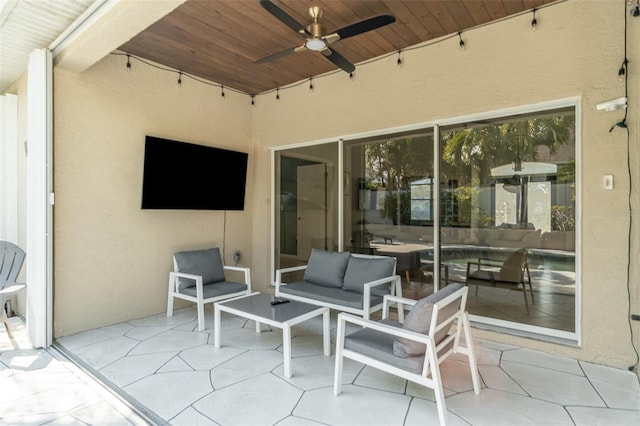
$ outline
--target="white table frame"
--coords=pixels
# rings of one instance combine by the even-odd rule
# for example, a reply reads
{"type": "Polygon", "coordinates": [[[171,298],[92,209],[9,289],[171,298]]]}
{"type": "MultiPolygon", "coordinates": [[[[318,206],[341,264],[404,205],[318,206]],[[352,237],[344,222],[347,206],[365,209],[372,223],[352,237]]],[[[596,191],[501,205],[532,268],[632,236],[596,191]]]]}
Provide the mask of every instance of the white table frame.
{"type": "MultiPolygon", "coordinates": [[[[263,317],[249,312],[225,306],[226,303],[243,298],[252,297],[261,293],[255,293],[250,294],[214,303],[214,345],[217,349],[221,347],[221,312],[225,312],[245,318],[256,322],[256,332],[260,334],[261,330],[260,324],[263,323],[281,329],[283,334],[284,375],[288,378],[292,377],[291,366],[291,327],[318,316],[323,315],[323,346],[324,356],[330,356],[331,352],[330,345],[330,309],[326,307],[318,307],[306,313],[282,322],[263,317]]],[[[301,303],[303,302],[291,301],[289,303],[301,303]]],[[[276,305],[275,309],[283,305],[276,305]]]]}

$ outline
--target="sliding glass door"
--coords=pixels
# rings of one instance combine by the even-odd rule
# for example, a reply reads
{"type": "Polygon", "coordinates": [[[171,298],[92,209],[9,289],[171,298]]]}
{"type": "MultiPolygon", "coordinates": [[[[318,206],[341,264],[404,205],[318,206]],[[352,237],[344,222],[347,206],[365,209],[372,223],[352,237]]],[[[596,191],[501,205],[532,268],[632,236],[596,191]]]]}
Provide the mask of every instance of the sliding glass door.
{"type": "Polygon", "coordinates": [[[576,170],[576,104],[567,102],[561,107],[556,106],[524,113],[499,115],[475,120],[456,121],[410,130],[276,151],[275,268],[306,264],[312,248],[395,256],[405,296],[420,298],[456,281],[469,287],[468,309],[475,323],[520,330],[575,341],[578,334],[578,307],[576,247],[577,174],[576,170]]]}

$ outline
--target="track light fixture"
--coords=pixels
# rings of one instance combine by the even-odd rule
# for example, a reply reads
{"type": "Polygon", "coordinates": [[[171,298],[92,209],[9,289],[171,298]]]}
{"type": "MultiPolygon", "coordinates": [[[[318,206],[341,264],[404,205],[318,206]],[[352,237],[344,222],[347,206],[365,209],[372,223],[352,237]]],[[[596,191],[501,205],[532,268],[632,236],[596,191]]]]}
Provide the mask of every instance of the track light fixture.
{"type": "Polygon", "coordinates": [[[131,55],[127,54],[127,61],[126,66],[127,72],[131,72],[132,65],[131,64],[130,60],[130,56],[131,55]]]}
{"type": "Polygon", "coordinates": [[[223,85],[219,86],[221,87],[221,97],[224,98],[225,98],[224,86],[223,85]]]}
{"type": "Polygon", "coordinates": [[[280,88],[276,88],[276,101],[279,101],[280,100],[279,89],[280,88]]]}
{"type": "Polygon", "coordinates": [[[531,27],[532,31],[536,31],[537,25],[536,12],[536,8],[533,8],[532,12],[533,14],[533,18],[531,22],[531,27]]]}
{"type": "Polygon", "coordinates": [[[182,73],[180,70],[178,77],[177,83],[178,87],[181,87],[182,85],[182,80],[181,75],[182,77],[182,73]]]}
{"type": "Polygon", "coordinates": [[[251,98],[251,105],[255,105],[255,94],[251,94],[250,96],[251,98]]]}
{"type": "Polygon", "coordinates": [[[311,76],[309,79],[309,90],[312,91],[314,90],[313,79],[311,76]]]}
{"type": "Polygon", "coordinates": [[[398,51],[397,65],[400,66],[402,65],[401,50],[398,51]]]}

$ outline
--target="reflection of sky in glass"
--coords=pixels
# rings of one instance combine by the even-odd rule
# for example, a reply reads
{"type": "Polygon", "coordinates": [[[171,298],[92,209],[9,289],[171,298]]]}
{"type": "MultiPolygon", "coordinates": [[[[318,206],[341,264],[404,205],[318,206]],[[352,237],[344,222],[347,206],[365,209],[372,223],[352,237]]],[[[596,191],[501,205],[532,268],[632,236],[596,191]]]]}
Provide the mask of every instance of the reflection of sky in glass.
{"type": "Polygon", "coordinates": [[[411,220],[431,220],[430,207],[430,200],[419,200],[411,199],[411,220]]]}
{"type": "Polygon", "coordinates": [[[411,185],[411,199],[430,199],[431,197],[431,185],[429,184],[423,184],[421,185],[411,185]]]}

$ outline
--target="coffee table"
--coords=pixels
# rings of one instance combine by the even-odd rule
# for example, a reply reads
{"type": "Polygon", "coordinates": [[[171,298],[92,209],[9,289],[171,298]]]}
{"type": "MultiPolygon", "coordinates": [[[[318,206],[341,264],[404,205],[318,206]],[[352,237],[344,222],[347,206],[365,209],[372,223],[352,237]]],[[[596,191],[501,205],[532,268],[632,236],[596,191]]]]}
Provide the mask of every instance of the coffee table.
{"type": "Polygon", "coordinates": [[[272,305],[273,296],[263,293],[256,292],[251,294],[225,300],[214,304],[214,346],[219,349],[221,331],[220,327],[221,312],[225,312],[245,318],[256,321],[256,332],[260,332],[260,324],[263,323],[283,330],[284,377],[291,377],[291,327],[319,315],[323,315],[323,347],[325,356],[330,356],[330,312],[329,308],[293,301],[287,303],[272,305]]]}

